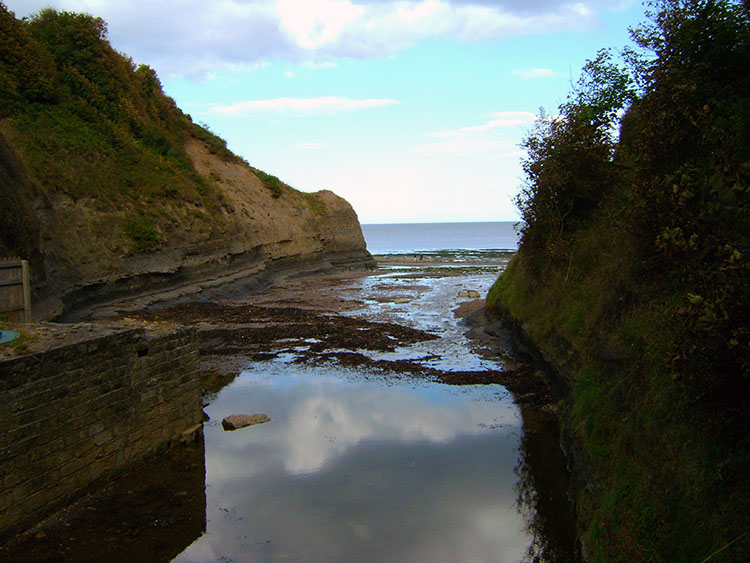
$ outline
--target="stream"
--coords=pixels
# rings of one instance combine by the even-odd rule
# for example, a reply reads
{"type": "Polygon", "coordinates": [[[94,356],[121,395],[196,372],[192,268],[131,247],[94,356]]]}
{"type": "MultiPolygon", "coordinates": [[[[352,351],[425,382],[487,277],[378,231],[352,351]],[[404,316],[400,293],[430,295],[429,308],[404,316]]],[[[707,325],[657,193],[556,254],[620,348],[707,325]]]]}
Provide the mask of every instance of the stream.
{"type": "Polygon", "coordinates": [[[540,386],[535,367],[516,360],[502,338],[467,338],[472,310],[481,314],[482,301],[508,256],[480,252],[473,256],[430,256],[421,264],[402,256],[380,263],[379,270],[300,279],[237,300],[192,302],[137,314],[146,323],[172,322],[199,326],[206,421],[202,440],[170,449],[54,515],[0,550],[2,561],[175,561],[181,563],[307,561],[482,562],[578,562],[565,456],[560,449],[553,400],[540,386]],[[270,422],[225,432],[221,420],[231,414],[267,414],[270,422]]]}
{"type": "MultiPolygon", "coordinates": [[[[210,398],[205,410],[211,419],[205,425],[206,487],[206,531],[174,560],[178,562],[237,561],[574,561],[573,529],[567,504],[565,461],[558,447],[555,420],[549,413],[518,408],[508,390],[497,384],[453,386],[397,374],[347,367],[328,360],[313,366],[298,360],[316,341],[289,343],[273,359],[249,363],[235,380],[210,398]],[[222,417],[239,414],[267,413],[271,422],[231,432],[222,430],[222,417]]],[[[408,360],[445,371],[502,369],[504,361],[479,356],[464,335],[466,328],[453,312],[475,290],[484,296],[498,274],[466,267],[453,275],[402,267],[343,282],[339,293],[361,304],[347,315],[402,324],[437,334],[440,338],[385,352],[357,351],[377,360],[408,360]]]]}

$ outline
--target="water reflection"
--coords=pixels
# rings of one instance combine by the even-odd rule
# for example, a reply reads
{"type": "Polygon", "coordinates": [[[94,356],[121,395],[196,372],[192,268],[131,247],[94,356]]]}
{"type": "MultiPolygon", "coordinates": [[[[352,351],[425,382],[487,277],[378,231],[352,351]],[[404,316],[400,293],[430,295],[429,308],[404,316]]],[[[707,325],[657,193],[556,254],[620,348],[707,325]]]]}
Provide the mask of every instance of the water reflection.
{"type": "Polygon", "coordinates": [[[339,561],[343,560],[398,561],[516,561],[523,557],[531,538],[516,507],[515,474],[522,423],[516,410],[501,387],[489,386],[452,387],[411,381],[368,379],[358,374],[306,368],[279,362],[256,364],[222,392],[207,409],[213,420],[206,427],[207,459],[207,533],[186,550],[176,561],[257,560],[339,561]],[[219,422],[224,415],[239,413],[266,412],[272,419],[271,423],[230,433],[222,432],[219,422]]]}
{"type": "Polygon", "coordinates": [[[0,559],[4,562],[23,562],[58,561],[128,563],[139,559],[143,561],[168,561],[179,554],[206,530],[206,505],[205,456],[203,439],[195,443],[176,446],[161,456],[148,460],[114,482],[86,497],[46,521],[26,535],[0,549],[0,559]]]}
{"type": "Polygon", "coordinates": [[[518,506],[527,519],[527,529],[532,537],[527,556],[529,561],[551,563],[570,563],[581,561],[580,550],[577,544],[573,505],[568,497],[569,483],[565,457],[559,446],[559,431],[555,417],[549,413],[527,409],[522,411],[523,427],[520,455],[516,470],[519,480],[516,485],[518,506]]]}
{"type": "MultiPolygon", "coordinates": [[[[573,561],[572,520],[557,524],[569,514],[547,498],[565,496],[565,485],[554,480],[565,473],[565,464],[550,427],[539,424],[532,412],[521,413],[501,386],[450,387],[434,383],[351,372],[337,365],[308,367],[295,363],[296,354],[289,352],[270,362],[255,363],[213,398],[207,409],[213,420],[206,425],[207,471],[207,532],[177,558],[178,562],[231,561],[523,561],[573,561]],[[272,422],[226,434],[219,425],[222,417],[232,414],[268,413],[272,422]]],[[[500,365],[473,354],[452,311],[458,306],[460,289],[473,289],[485,294],[495,277],[479,274],[442,278],[389,274],[350,281],[365,306],[354,313],[372,319],[410,325],[437,334],[441,338],[385,353],[359,351],[379,360],[412,359],[443,370],[498,369],[500,365]]]]}

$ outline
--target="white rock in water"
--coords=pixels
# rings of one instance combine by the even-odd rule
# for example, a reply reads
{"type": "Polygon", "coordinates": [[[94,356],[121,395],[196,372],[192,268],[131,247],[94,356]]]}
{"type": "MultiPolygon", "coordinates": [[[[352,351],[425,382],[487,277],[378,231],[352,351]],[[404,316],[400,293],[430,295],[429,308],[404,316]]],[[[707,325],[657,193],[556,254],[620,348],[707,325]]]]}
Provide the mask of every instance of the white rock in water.
{"type": "Polygon", "coordinates": [[[271,420],[266,414],[242,415],[244,414],[234,414],[224,418],[222,421],[222,426],[225,431],[236,430],[245,427],[259,424],[267,422],[271,420]]]}

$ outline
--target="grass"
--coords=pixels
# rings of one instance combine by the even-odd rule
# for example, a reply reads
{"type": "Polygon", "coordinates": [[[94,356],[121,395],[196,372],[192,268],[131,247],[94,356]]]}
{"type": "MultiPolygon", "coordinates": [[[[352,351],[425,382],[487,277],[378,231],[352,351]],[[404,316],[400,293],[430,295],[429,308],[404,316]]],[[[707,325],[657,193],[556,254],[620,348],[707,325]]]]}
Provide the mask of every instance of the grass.
{"type": "MultiPolygon", "coordinates": [[[[670,359],[683,330],[674,320],[684,300],[666,283],[638,279],[638,263],[628,251],[627,236],[602,217],[572,239],[573,260],[552,256],[538,258],[542,263],[535,263],[521,251],[493,286],[487,298],[489,311],[504,311],[521,322],[531,338],[552,362],[563,368],[570,391],[562,422],[573,430],[597,485],[577,492],[580,521],[591,561],[699,561],[739,536],[747,525],[748,485],[741,482],[742,465],[749,462],[748,452],[728,450],[710,429],[696,423],[694,393],[673,368],[670,359]],[[572,362],[568,349],[576,352],[572,362]]],[[[750,539],[745,536],[715,556],[711,561],[731,561],[740,554],[750,552],[750,539]]]]}
{"type": "MultiPolygon", "coordinates": [[[[229,160],[242,161],[227,149],[225,141],[195,123],[178,109],[173,100],[164,94],[156,74],[146,67],[136,67],[131,60],[112,49],[106,40],[92,37],[88,16],[49,12],[44,18],[23,22],[6,15],[2,22],[10,31],[8,49],[18,53],[32,52],[48,64],[37,69],[47,90],[47,95],[0,100],[0,105],[9,108],[3,114],[3,132],[13,149],[29,191],[37,192],[31,196],[57,200],[90,201],[98,212],[141,216],[154,209],[180,214],[180,203],[200,207],[206,211],[197,227],[207,230],[219,215],[224,202],[217,187],[196,172],[184,146],[187,139],[194,137],[204,142],[211,152],[229,160]],[[86,40],[75,44],[83,36],[86,40]]],[[[159,232],[167,231],[170,217],[149,217],[148,221],[133,219],[125,224],[125,232],[139,251],[151,251],[159,246],[159,232]]],[[[11,58],[4,69],[17,82],[28,72],[22,60],[11,58]]],[[[95,235],[110,239],[114,233],[106,231],[95,235]]],[[[26,222],[31,224],[32,214],[24,211],[26,222]]]]}
{"type": "Polygon", "coordinates": [[[6,315],[0,315],[0,330],[12,330],[18,333],[18,337],[12,341],[0,344],[0,350],[5,349],[10,349],[16,355],[27,353],[29,344],[30,344],[38,339],[37,335],[21,327],[9,323],[6,315]]]}
{"type": "Polygon", "coordinates": [[[127,219],[123,227],[126,235],[130,237],[140,251],[145,251],[152,250],[160,244],[161,238],[152,222],[144,218],[127,219]]]}
{"type": "Polygon", "coordinates": [[[309,208],[315,213],[321,215],[325,213],[325,207],[318,197],[313,193],[301,192],[302,197],[309,208]]]}
{"type": "MultiPolygon", "coordinates": [[[[104,249],[114,263],[122,253],[153,252],[170,240],[192,233],[213,233],[226,219],[226,211],[231,207],[217,176],[203,178],[195,169],[184,145],[191,139],[199,139],[214,156],[252,169],[275,199],[294,192],[274,175],[251,168],[244,159],[230,152],[225,141],[184,114],[164,92],[154,71],[121,55],[94,31],[90,16],[46,11],[43,17],[21,21],[6,13],[0,19],[9,52],[19,54],[0,65],[10,84],[22,84],[32,70],[46,94],[0,88],[0,113],[2,117],[2,136],[7,139],[23,179],[23,189],[0,187],[0,214],[7,215],[0,223],[3,244],[19,249],[26,243],[25,256],[34,253],[34,245],[23,241],[39,240],[39,227],[33,201],[47,201],[55,208],[77,207],[83,210],[80,220],[66,221],[55,232],[70,248],[88,252],[86,245],[104,249]],[[84,225],[88,208],[94,216],[111,217],[110,224],[95,222],[84,225]],[[36,67],[22,56],[33,52],[36,67]]],[[[323,205],[312,196],[304,199],[313,211],[323,213],[323,205]]]]}
{"type": "Polygon", "coordinates": [[[261,170],[253,168],[253,171],[263,184],[272,194],[274,198],[280,198],[284,190],[284,185],[277,177],[266,173],[261,170]]]}

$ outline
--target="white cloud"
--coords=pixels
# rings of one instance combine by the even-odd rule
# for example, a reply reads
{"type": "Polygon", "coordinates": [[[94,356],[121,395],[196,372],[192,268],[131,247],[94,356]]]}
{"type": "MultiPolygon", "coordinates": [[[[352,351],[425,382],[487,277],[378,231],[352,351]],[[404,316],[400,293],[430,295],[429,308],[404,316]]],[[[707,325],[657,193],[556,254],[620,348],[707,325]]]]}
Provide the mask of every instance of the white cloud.
{"type": "Polygon", "coordinates": [[[48,5],[61,10],[84,11],[103,18],[108,22],[110,38],[116,49],[126,52],[138,62],[153,65],[162,77],[178,74],[200,76],[225,68],[251,68],[268,59],[290,60],[297,63],[329,61],[336,58],[381,56],[407,48],[424,39],[438,37],[468,41],[494,40],[505,37],[562,30],[582,29],[595,24],[600,10],[613,7],[605,0],[558,1],[552,0],[491,2],[487,0],[378,0],[224,0],[220,2],[207,2],[200,0],[132,0],[125,2],[110,0],[5,0],[8,7],[20,16],[35,12],[48,5]]]}
{"type": "Polygon", "coordinates": [[[518,152],[514,150],[520,140],[521,128],[529,125],[535,121],[536,115],[530,112],[518,111],[494,112],[485,124],[469,126],[453,130],[428,132],[427,135],[437,141],[420,145],[415,148],[416,153],[428,156],[446,155],[461,156],[487,154],[497,154],[503,157],[510,157],[518,152]]]}
{"type": "Polygon", "coordinates": [[[517,69],[512,72],[512,74],[519,77],[524,80],[530,80],[543,78],[563,76],[563,74],[547,68],[530,68],[528,69],[517,69]]]}
{"type": "Polygon", "coordinates": [[[293,71],[289,70],[285,70],[283,74],[285,78],[292,79],[290,78],[294,78],[295,75],[293,71]]]}
{"type": "Polygon", "coordinates": [[[363,16],[365,11],[364,7],[353,5],[347,0],[306,0],[302,3],[298,0],[278,0],[276,7],[282,31],[298,46],[305,49],[313,50],[333,42],[342,34],[343,30],[363,16]]]}
{"type": "Polygon", "coordinates": [[[493,118],[484,124],[480,125],[464,127],[455,130],[428,132],[428,136],[443,140],[458,138],[465,138],[492,132],[494,130],[502,128],[528,125],[534,122],[536,115],[530,112],[516,111],[518,112],[496,112],[491,114],[493,118]]]}
{"type": "Polygon", "coordinates": [[[304,98],[297,98],[285,97],[272,99],[243,101],[227,105],[214,105],[209,109],[213,113],[238,116],[260,113],[271,113],[291,115],[318,115],[331,116],[351,112],[383,107],[398,104],[398,100],[390,99],[354,99],[343,97],[326,96],[328,97],[304,98]]]}

